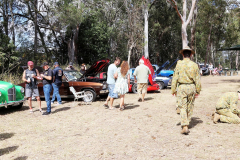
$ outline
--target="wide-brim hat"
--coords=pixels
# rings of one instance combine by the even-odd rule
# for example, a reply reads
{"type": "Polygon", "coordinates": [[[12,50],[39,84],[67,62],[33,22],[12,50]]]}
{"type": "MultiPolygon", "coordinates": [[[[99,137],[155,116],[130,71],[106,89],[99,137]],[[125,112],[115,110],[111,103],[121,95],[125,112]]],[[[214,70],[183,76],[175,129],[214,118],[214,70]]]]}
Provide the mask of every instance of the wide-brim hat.
{"type": "Polygon", "coordinates": [[[182,54],[184,53],[182,52],[186,50],[191,51],[191,55],[192,54],[196,53],[188,46],[184,47],[181,51],[180,49],[179,53],[182,54]]]}

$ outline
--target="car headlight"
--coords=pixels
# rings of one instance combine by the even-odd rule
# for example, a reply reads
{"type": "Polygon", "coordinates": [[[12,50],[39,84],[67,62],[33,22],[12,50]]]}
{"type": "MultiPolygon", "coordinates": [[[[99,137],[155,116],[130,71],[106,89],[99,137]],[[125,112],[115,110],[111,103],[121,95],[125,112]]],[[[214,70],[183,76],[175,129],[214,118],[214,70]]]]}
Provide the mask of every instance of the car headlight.
{"type": "Polygon", "coordinates": [[[107,88],[107,84],[103,84],[103,88],[101,89],[106,89],[107,88]]]}
{"type": "Polygon", "coordinates": [[[21,90],[21,93],[24,93],[24,88],[21,88],[20,92],[21,90]]]}

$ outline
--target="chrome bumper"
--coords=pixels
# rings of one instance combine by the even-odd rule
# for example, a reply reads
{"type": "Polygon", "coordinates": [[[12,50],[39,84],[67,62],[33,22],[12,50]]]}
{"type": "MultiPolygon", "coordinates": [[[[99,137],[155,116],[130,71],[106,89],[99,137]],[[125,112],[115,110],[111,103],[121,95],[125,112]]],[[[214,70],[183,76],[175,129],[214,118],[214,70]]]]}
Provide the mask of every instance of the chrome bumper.
{"type": "Polygon", "coordinates": [[[9,103],[4,102],[6,103],[1,103],[0,106],[1,107],[5,106],[6,107],[11,105],[14,106],[20,105],[19,104],[24,102],[26,99],[25,98],[22,100],[9,103]]]}

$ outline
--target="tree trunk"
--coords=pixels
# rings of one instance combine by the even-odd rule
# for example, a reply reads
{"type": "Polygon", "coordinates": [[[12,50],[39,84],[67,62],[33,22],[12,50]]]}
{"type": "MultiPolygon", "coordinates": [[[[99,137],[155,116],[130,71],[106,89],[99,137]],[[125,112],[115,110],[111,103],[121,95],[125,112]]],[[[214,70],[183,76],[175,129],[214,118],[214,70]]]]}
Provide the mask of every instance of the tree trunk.
{"type": "Polygon", "coordinates": [[[7,0],[4,0],[3,9],[3,20],[4,22],[3,23],[5,34],[6,35],[8,36],[8,23],[9,19],[8,14],[8,5],[7,0]]]}
{"type": "Polygon", "coordinates": [[[147,4],[145,4],[144,9],[144,54],[146,59],[150,58],[149,57],[148,46],[148,8],[147,4]]]}
{"type": "Polygon", "coordinates": [[[33,61],[35,61],[36,65],[37,63],[37,59],[39,58],[36,58],[36,62],[35,60],[35,56],[37,56],[38,41],[37,40],[37,12],[38,4],[38,0],[35,0],[34,8],[35,10],[34,19],[35,33],[34,46],[34,50],[33,61]]]}
{"type": "Polygon", "coordinates": [[[211,25],[208,37],[208,41],[206,53],[204,65],[205,67],[207,62],[208,64],[208,58],[210,47],[211,41],[210,43],[211,37],[212,23],[211,25]]]}
{"type": "Polygon", "coordinates": [[[237,51],[236,54],[236,68],[238,71],[239,61],[238,59],[240,58],[238,58],[239,54],[239,51],[237,51]]]}
{"type": "Polygon", "coordinates": [[[9,6],[11,14],[11,27],[10,27],[12,35],[12,41],[15,47],[15,31],[14,27],[15,25],[14,21],[15,21],[14,15],[12,9],[12,7],[13,1],[10,1],[9,4],[9,6]]]}
{"type": "Polygon", "coordinates": [[[130,61],[131,57],[132,49],[134,46],[134,44],[131,44],[130,48],[129,46],[128,55],[128,63],[130,67],[130,61]]]}
{"type": "Polygon", "coordinates": [[[69,62],[77,62],[76,56],[78,51],[77,43],[78,39],[79,29],[80,25],[77,25],[77,26],[74,32],[73,31],[73,35],[72,37],[68,42],[68,54],[69,62]]]}

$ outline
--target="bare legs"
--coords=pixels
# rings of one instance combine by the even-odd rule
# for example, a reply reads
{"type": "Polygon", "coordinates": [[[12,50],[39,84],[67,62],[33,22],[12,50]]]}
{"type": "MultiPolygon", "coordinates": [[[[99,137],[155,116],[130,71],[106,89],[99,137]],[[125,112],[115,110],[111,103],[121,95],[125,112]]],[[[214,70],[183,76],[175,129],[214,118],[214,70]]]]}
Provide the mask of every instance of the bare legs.
{"type": "MultiPolygon", "coordinates": [[[[39,108],[40,112],[42,110],[41,107],[41,101],[39,96],[36,96],[37,101],[39,108]]],[[[28,97],[28,101],[29,109],[32,110],[32,97],[28,97]]]]}
{"type": "Polygon", "coordinates": [[[110,104],[109,109],[114,109],[113,106],[113,104],[114,98],[111,98],[110,96],[110,104]]]}
{"type": "Polygon", "coordinates": [[[125,108],[124,103],[124,99],[125,95],[120,95],[120,108],[118,109],[123,110],[125,108]]]}
{"type": "Polygon", "coordinates": [[[108,105],[108,101],[109,101],[111,97],[109,96],[108,96],[104,104],[105,105],[109,106],[108,105]]]}

